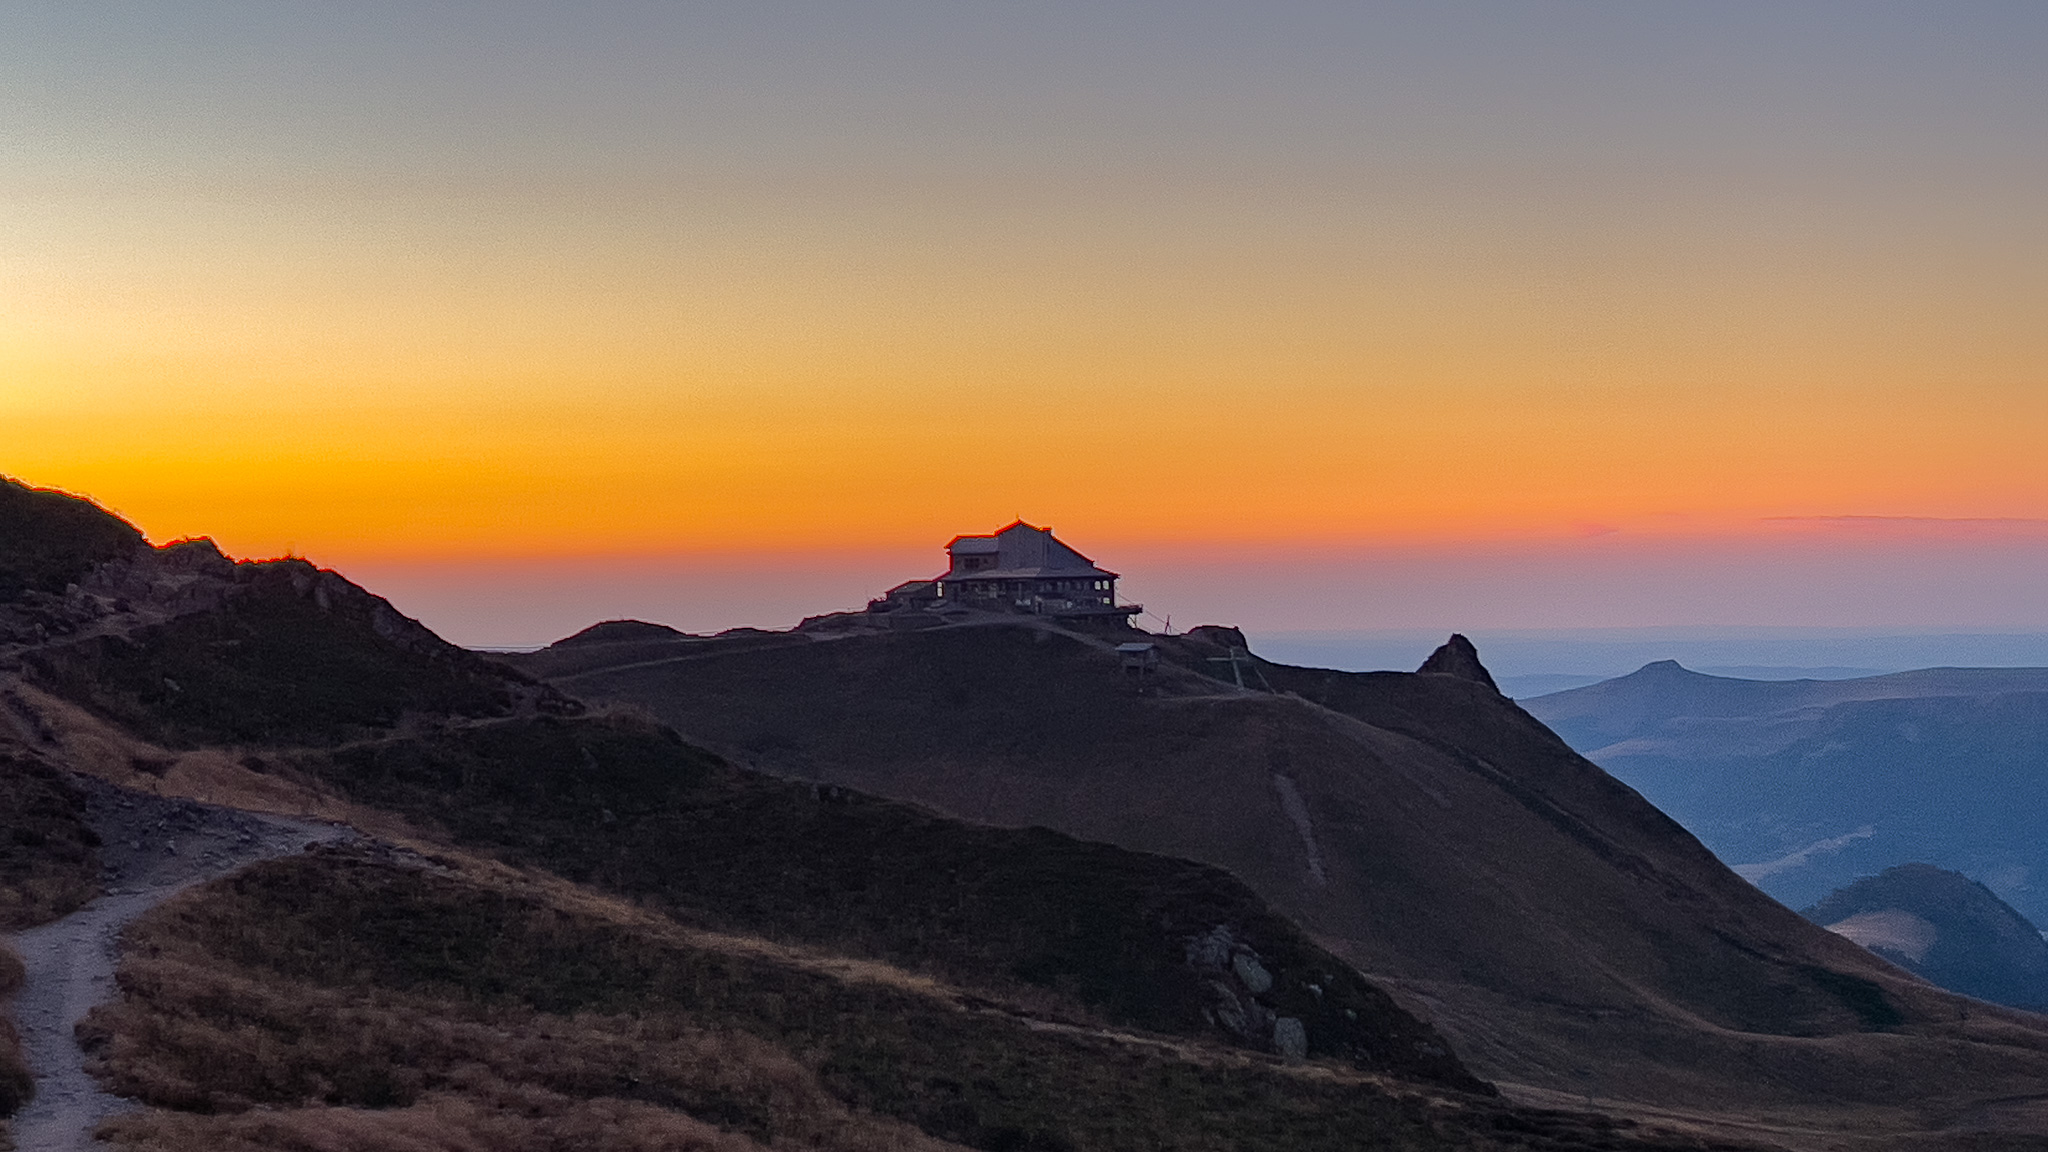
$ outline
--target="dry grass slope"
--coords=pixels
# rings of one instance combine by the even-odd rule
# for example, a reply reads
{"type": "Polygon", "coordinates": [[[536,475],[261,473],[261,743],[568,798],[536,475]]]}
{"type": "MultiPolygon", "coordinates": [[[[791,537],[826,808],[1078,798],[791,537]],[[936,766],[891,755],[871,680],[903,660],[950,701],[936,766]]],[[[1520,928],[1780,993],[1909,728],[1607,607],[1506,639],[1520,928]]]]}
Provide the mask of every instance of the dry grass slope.
{"type": "Polygon", "coordinates": [[[480,1100],[438,1093],[406,1108],[377,1111],[348,1108],[311,1107],[284,1112],[209,1117],[156,1113],[118,1119],[103,1126],[102,1134],[114,1147],[147,1152],[570,1152],[757,1152],[763,1145],[664,1110],[615,1100],[565,1102],[528,1095],[480,1100]]]}
{"type": "MultiPolygon", "coordinates": [[[[766,934],[911,966],[1003,996],[1026,986],[1065,998],[1076,1012],[1151,1030],[1229,1039],[1214,1010],[1212,981],[1188,963],[1189,942],[1223,926],[1256,951],[1275,979],[1249,1010],[1303,1021],[1310,1054],[1347,1060],[1366,1068],[1482,1092],[1440,1037],[1270,909],[1238,881],[1215,868],[1076,840],[1049,831],[978,828],[840,789],[817,789],[734,769],[659,728],[619,718],[538,718],[466,727],[437,736],[363,744],[301,758],[300,766],[353,798],[445,826],[455,839],[602,889],[654,900],[671,913],[707,927],[766,934]]],[[[1237,1041],[1270,1047],[1272,1024],[1238,1033],[1237,1041]]]]}
{"type": "Polygon", "coordinates": [[[937,996],[900,982],[849,980],[775,959],[773,948],[736,952],[696,946],[652,928],[643,913],[603,915],[591,901],[555,902],[475,872],[396,866],[365,848],[265,864],[162,907],[132,929],[119,1003],[95,1013],[89,1031],[112,1087],[165,1109],[108,1126],[109,1137],[136,1148],[436,1149],[685,1148],[937,1149],[950,1142],[994,1151],[1046,1149],[1248,1150],[1645,1147],[1645,1142],[1584,1117],[1511,1111],[1481,1098],[1402,1091],[1334,1067],[1292,1068],[1211,1049],[1207,1058],[1161,1043],[1130,1043],[1087,1029],[1047,1028],[955,992],[937,996]]]}
{"type": "Polygon", "coordinates": [[[98,894],[98,838],[86,823],[84,798],[64,781],[62,773],[41,758],[0,748],[0,930],[20,929],[51,921],[80,907],[98,894]]]}

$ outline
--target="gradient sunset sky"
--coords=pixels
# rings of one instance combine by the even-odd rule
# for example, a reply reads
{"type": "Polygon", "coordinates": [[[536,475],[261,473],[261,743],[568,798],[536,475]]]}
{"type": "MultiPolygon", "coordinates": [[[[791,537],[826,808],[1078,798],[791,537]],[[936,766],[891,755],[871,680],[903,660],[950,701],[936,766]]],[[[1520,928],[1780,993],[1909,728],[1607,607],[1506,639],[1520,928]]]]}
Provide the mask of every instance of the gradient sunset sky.
{"type": "Polygon", "coordinates": [[[1272,628],[1756,625],[2048,628],[2048,4],[2016,3],[749,3],[6,4],[0,16],[0,473],[93,496],[160,540],[205,533],[239,556],[296,552],[355,576],[463,643],[538,643],[606,615],[643,615],[689,628],[787,624],[936,570],[945,539],[1022,518],[1051,525],[1164,612],[1272,628]]]}

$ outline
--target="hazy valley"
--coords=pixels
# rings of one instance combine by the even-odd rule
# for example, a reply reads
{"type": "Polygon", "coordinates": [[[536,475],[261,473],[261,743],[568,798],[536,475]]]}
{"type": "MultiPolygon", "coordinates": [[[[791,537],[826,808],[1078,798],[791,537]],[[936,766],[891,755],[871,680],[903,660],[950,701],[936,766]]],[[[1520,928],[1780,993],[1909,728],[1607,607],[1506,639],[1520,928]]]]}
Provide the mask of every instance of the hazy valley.
{"type": "Polygon", "coordinates": [[[2048,922],[2048,850],[2041,838],[2048,811],[2048,668],[1943,668],[1842,680],[1758,681],[1704,675],[1661,661],[1623,678],[1521,702],[1529,712],[1689,828],[1736,870],[1793,908],[1807,908],[1854,881],[1902,864],[1920,863],[1970,876],[2037,925],[2048,922]]]}

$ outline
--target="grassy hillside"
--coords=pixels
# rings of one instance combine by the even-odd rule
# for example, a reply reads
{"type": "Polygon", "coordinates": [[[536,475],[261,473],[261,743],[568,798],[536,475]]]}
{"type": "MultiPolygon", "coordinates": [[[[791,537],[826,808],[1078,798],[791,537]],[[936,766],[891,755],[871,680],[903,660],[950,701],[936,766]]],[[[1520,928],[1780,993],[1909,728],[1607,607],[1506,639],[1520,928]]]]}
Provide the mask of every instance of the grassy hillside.
{"type": "Polygon", "coordinates": [[[61,771],[40,756],[0,747],[0,931],[24,928],[55,919],[79,907],[99,893],[98,837],[87,824],[84,798],[64,781],[61,771]]]}
{"type": "Polygon", "coordinates": [[[1487,686],[1458,675],[1346,674],[1257,663],[1252,692],[1226,684],[1228,634],[1157,638],[1169,667],[1142,682],[1100,640],[1020,621],[922,631],[714,639],[618,631],[521,658],[519,664],[570,691],[641,706],[694,740],[769,772],[908,799],[977,822],[1020,828],[1041,824],[1089,840],[1220,865],[1375,980],[1389,980],[1416,997],[1484,1075],[1580,1094],[1675,1103],[1876,1106],[1907,1092],[1957,1099],[1999,1083],[2019,1093],[2030,1074],[1988,1046],[1959,1061],[1943,1034],[1957,1009],[1848,942],[1817,929],[1728,871],[1690,835],[1487,686]]]}
{"type": "Polygon", "coordinates": [[[716,928],[760,932],[885,959],[993,991],[1037,988],[1114,1023],[1271,1048],[1280,1018],[1300,1021],[1309,1055],[1476,1089],[1439,1037],[1272,911],[1239,882],[1214,868],[1080,841],[1047,831],[978,828],[841,789],[821,789],[737,770],[660,728],[619,718],[534,718],[466,727],[438,735],[363,744],[300,758],[299,767],[355,799],[445,827],[454,840],[606,890],[654,900],[674,916],[716,928]],[[1262,966],[1271,985],[1252,989],[1228,970],[1239,955],[1262,966]],[[1227,938],[1212,963],[1190,962],[1191,950],[1220,929],[1227,938]]]}
{"type": "Polygon", "coordinates": [[[884,969],[832,967],[812,953],[664,928],[659,920],[477,873],[354,848],[260,866],[164,908],[133,929],[120,1004],[96,1014],[89,1031],[115,1086],[165,1110],[111,1125],[117,1143],[140,1147],[316,1149],[392,1146],[394,1133],[425,1134],[418,1146],[454,1147],[458,1136],[484,1134],[494,1148],[941,1148],[940,1140],[982,1149],[1233,1150],[1641,1147],[1649,1143],[1588,1117],[1511,1111],[1477,1100],[1394,1093],[1374,1082],[1035,1022],[1012,1008],[884,969]],[[332,1143],[337,1122],[370,1133],[357,1143],[332,1143]]]}
{"type": "MultiPolygon", "coordinates": [[[[1589,855],[1674,895],[1689,887],[1696,902],[1719,898],[1725,915],[1716,941],[1695,935],[1695,944],[1666,954],[1652,977],[1662,991],[1741,1031],[1798,1035],[1857,1028],[1877,1031],[1903,1024],[1903,1016],[1878,985],[1859,973],[1827,965],[1827,950],[1798,951],[1800,932],[1779,909],[1757,899],[1682,827],[1577,753],[1486,684],[1446,676],[1331,672],[1261,663],[1273,687],[1431,746],[1493,784],[1528,812],[1589,855]],[[1730,939],[1738,924],[1750,939],[1730,939]]],[[[1698,933],[1703,924],[1665,928],[1698,933]]]]}

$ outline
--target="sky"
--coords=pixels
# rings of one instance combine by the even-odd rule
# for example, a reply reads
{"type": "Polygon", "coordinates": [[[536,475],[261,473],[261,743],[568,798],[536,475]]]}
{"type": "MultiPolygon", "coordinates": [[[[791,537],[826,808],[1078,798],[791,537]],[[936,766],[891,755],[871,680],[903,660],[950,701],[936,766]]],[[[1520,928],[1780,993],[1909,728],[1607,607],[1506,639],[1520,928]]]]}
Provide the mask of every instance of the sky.
{"type": "Polygon", "coordinates": [[[601,617],[639,615],[694,629],[789,624],[939,569],[946,539],[1027,518],[1116,570],[1153,615],[1277,630],[1778,627],[2048,631],[2048,7],[2032,2],[989,3],[12,3],[0,8],[0,473],[93,496],[161,541],[204,533],[238,556],[303,555],[353,576],[464,644],[539,644],[601,617]]]}

